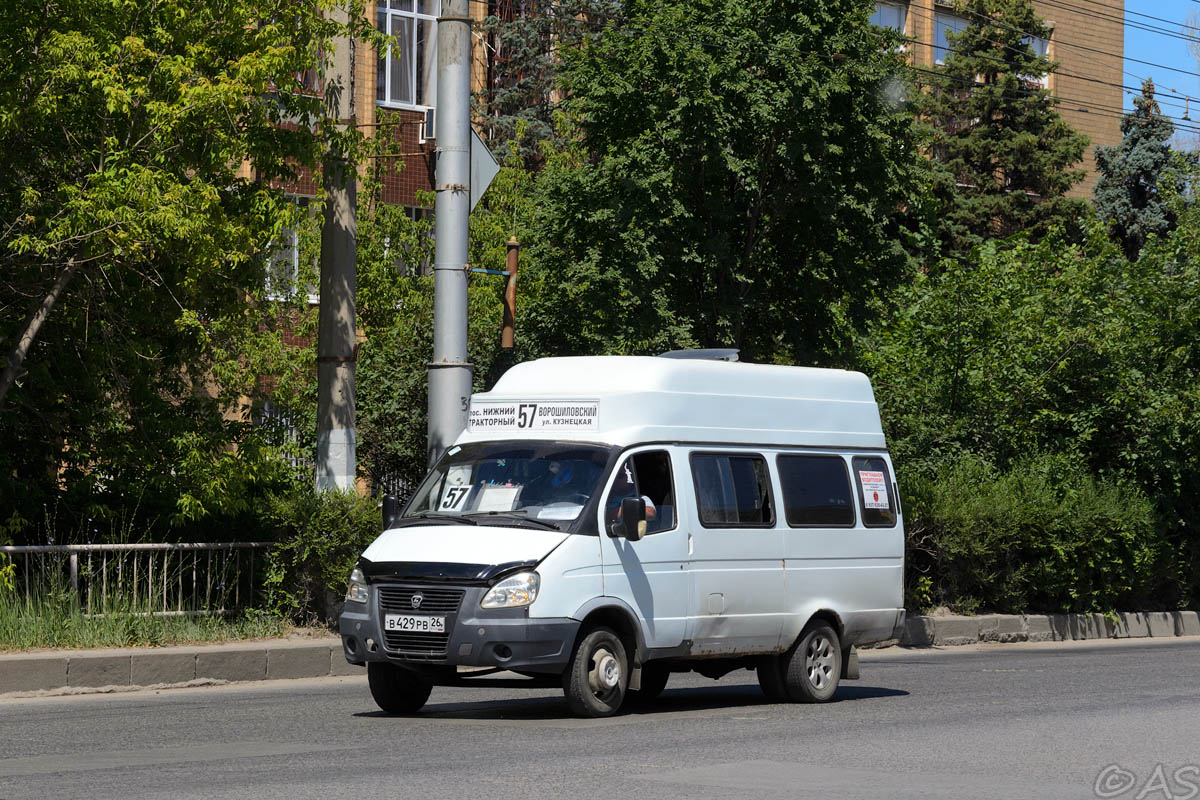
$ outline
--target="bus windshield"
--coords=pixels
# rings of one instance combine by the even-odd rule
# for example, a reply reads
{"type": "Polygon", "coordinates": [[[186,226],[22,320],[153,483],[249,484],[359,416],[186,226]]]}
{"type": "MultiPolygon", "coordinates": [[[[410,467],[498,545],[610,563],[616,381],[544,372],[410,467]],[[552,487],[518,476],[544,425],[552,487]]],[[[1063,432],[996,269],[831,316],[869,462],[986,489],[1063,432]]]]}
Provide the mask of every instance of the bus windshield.
{"type": "Polygon", "coordinates": [[[403,517],[515,515],[548,523],[554,527],[576,520],[591,498],[599,490],[611,449],[602,446],[555,442],[495,442],[452,447],[424,480],[405,509],[403,517]]]}

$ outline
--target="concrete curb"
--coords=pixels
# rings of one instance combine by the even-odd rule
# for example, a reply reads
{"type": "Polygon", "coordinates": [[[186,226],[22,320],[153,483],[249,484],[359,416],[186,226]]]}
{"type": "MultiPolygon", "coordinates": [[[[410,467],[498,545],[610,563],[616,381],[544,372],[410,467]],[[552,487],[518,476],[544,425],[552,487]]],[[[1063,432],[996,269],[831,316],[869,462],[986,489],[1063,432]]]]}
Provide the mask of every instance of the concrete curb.
{"type": "Polygon", "coordinates": [[[313,639],[279,640],[178,646],[158,648],[129,648],[79,651],[54,651],[0,655],[0,695],[16,692],[32,692],[81,687],[144,686],[186,683],[197,680],[238,681],[354,675],[363,675],[366,671],[345,662],[340,637],[322,637],[313,639]]]}
{"type": "Polygon", "coordinates": [[[907,616],[902,637],[880,645],[925,646],[948,646],[972,644],[983,642],[1020,642],[1069,641],[1116,638],[1164,638],[1180,636],[1200,636],[1200,616],[1194,611],[1169,612],[1117,612],[1115,621],[1101,614],[1002,615],[996,614],[973,616],[907,616]]]}

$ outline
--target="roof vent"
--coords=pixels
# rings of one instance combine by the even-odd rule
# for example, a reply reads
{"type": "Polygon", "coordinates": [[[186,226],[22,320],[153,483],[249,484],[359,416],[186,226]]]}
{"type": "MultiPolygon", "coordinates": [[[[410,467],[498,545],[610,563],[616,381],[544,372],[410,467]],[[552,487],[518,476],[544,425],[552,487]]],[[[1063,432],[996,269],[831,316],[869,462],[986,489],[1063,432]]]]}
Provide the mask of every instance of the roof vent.
{"type": "Polygon", "coordinates": [[[709,349],[693,349],[677,350],[661,353],[659,357],[679,359],[689,359],[712,360],[731,362],[739,362],[739,348],[711,348],[709,349]]]}

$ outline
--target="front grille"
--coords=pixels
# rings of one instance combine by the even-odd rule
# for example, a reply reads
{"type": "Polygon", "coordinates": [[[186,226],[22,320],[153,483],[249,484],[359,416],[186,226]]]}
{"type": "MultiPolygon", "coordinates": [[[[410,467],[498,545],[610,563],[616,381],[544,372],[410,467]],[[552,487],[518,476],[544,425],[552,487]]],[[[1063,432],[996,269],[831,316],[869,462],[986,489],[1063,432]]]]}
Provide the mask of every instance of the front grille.
{"type": "Polygon", "coordinates": [[[378,586],[380,613],[413,614],[446,617],[446,633],[436,633],[405,631],[383,631],[384,645],[386,650],[410,660],[439,660],[444,658],[456,614],[464,595],[464,589],[386,586],[378,586]],[[423,596],[419,606],[414,607],[412,603],[413,596],[419,593],[423,596]]]}
{"type": "Polygon", "coordinates": [[[379,586],[380,608],[391,613],[437,615],[452,614],[457,612],[465,591],[461,589],[379,586]],[[412,597],[418,593],[424,597],[418,607],[412,604],[412,597]]]}

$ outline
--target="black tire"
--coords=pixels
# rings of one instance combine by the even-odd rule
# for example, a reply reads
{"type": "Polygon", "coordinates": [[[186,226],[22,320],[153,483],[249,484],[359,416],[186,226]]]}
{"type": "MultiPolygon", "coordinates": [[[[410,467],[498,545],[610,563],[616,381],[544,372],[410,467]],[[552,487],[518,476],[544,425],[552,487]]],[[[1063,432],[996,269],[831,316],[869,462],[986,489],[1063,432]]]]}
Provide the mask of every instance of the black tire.
{"type": "Polygon", "coordinates": [[[367,667],[368,682],[372,696],[380,709],[389,714],[411,714],[417,712],[427,702],[432,690],[432,684],[412,672],[385,662],[368,662],[367,667]]]}
{"type": "Polygon", "coordinates": [[[660,664],[652,662],[642,666],[641,675],[640,690],[628,690],[626,702],[639,705],[647,705],[654,701],[664,690],[670,678],[670,670],[660,664]]]}
{"type": "Polygon", "coordinates": [[[792,701],[784,682],[782,661],[780,656],[769,656],[763,658],[759,663],[757,670],[758,680],[768,700],[773,703],[784,703],[792,701]]]}
{"type": "Polygon", "coordinates": [[[830,625],[820,620],[814,620],[807,625],[796,643],[783,657],[784,665],[783,676],[788,695],[794,702],[813,703],[829,701],[835,695],[841,675],[842,653],[838,635],[830,625]]]}
{"type": "Polygon", "coordinates": [[[614,631],[604,627],[597,627],[587,632],[577,643],[567,670],[563,673],[563,690],[569,707],[574,714],[584,717],[604,717],[617,713],[624,700],[628,683],[628,662],[624,647],[614,631]]]}

